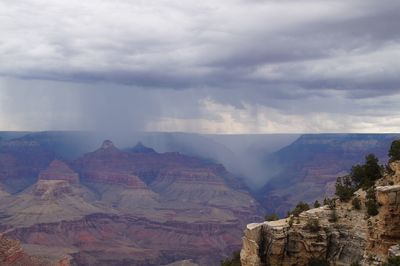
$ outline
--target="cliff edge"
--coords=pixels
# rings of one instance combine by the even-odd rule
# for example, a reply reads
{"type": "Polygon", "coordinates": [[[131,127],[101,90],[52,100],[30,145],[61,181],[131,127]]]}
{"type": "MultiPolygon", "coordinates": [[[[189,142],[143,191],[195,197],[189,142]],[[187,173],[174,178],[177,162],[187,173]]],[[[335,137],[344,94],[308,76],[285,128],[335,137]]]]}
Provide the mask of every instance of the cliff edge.
{"type": "Polygon", "coordinates": [[[369,200],[367,191],[359,189],[354,193],[351,199],[346,202],[334,198],[327,205],[302,212],[297,217],[292,215],[285,219],[267,222],[248,224],[243,239],[243,246],[240,254],[242,266],[265,266],[269,265],[278,266],[295,265],[299,266],[312,265],[387,265],[389,258],[400,257],[400,161],[392,161],[384,172],[383,177],[376,181],[373,191],[378,208],[376,215],[370,215],[366,202],[369,200]]]}

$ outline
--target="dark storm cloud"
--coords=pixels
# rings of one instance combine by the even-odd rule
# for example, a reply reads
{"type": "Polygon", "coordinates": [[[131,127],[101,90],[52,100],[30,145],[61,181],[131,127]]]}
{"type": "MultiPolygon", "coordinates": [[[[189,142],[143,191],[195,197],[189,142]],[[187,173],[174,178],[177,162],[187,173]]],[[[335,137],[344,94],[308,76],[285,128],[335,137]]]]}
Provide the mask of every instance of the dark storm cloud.
{"type": "MultiPolygon", "coordinates": [[[[48,100],[38,110],[50,109],[55,118],[59,112],[69,113],[57,104],[60,95],[50,90],[59,86],[64,88],[62,95],[72,88],[77,105],[75,114],[65,115],[77,118],[76,126],[87,125],[91,121],[97,128],[99,115],[117,124],[115,116],[123,119],[117,127],[128,124],[135,128],[148,129],[147,119],[153,121],[150,129],[195,129],[198,124],[203,131],[224,131],[217,124],[222,123],[231,131],[244,131],[287,130],[286,123],[303,121],[304,127],[294,127],[292,131],[329,130],[359,130],[352,123],[360,123],[363,114],[383,114],[393,120],[400,107],[389,98],[397,99],[400,91],[400,31],[399,0],[353,0],[349,1],[319,0],[280,1],[268,0],[179,1],[175,0],[162,1],[58,0],[0,1],[0,74],[4,80],[0,87],[4,95],[2,109],[11,110],[10,106],[25,106],[25,114],[30,110],[20,96],[29,88],[44,87],[48,100]],[[339,116],[348,118],[342,124],[339,116]],[[104,105],[104,99],[109,99],[108,105],[104,105]],[[246,119],[251,122],[253,126],[247,124],[246,119]]],[[[40,97],[33,93],[32,99],[40,97]]]]}

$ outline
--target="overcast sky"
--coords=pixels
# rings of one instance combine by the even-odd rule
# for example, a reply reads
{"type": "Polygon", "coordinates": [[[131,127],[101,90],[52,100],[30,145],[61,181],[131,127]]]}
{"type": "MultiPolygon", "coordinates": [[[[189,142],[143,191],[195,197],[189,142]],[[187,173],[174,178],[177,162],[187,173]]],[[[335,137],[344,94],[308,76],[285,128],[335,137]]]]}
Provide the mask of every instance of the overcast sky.
{"type": "Polygon", "coordinates": [[[356,132],[400,132],[400,0],[394,0],[201,0],[17,0],[1,0],[0,5],[0,130],[38,130],[71,129],[176,131],[211,133],[356,132]]]}

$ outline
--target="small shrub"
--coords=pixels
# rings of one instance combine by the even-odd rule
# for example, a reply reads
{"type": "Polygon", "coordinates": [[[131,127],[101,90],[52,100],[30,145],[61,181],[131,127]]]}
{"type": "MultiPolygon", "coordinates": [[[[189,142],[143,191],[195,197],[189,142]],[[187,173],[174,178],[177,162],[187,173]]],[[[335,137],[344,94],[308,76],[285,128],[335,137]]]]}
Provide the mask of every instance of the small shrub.
{"type": "Polygon", "coordinates": [[[294,220],[294,216],[290,216],[289,221],[288,220],[289,227],[292,227],[294,220]]]}
{"type": "Polygon", "coordinates": [[[338,177],[335,185],[335,189],[336,189],[335,193],[339,198],[342,202],[347,202],[352,198],[353,194],[356,190],[356,186],[354,185],[350,176],[344,176],[342,177],[338,177]]]}
{"type": "Polygon", "coordinates": [[[379,212],[378,208],[379,208],[378,202],[377,202],[375,194],[375,189],[376,188],[372,187],[371,188],[367,190],[366,200],[365,205],[367,209],[367,212],[369,216],[374,216],[378,214],[379,212]]]}
{"type": "Polygon", "coordinates": [[[324,198],[323,203],[323,205],[328,205],[330,199],[328,198],[324,198]]]}
{"type": "Polygon", "coordinates": [[[336,208],[336,204],[335,199],[325,198],[324,201],[324,205],[328,205],[329,209],[333,210],[334,209],[336,208]]]}
{"type": "Polygon", "coordinates": [[[233,251],[231,258],[227,258],[227,259],[221,261],[220,264],[222,266],[241,266],[240,257],[240,251],[235,251],[234,253],[233,251]]]}
{"type": "Polygon", "coordinates": [[[300,201],[293,210],[293,211],[290,212],[290,214],[295,215],[293,216],[298,217],[300,213],[303,213],[301,212],[306,211],[310,209],[309,205],[308,204],[301,201],[300,201]]]}
{"type": "Polygon", "coordinates": [[[273,214],[266,215],[264,218],[265,221],[274,221],[279,220],[279,216],[277,214],[273,213],[273,214]]]}
{"type": "Polygon", "coordinates": [[[352,205],[354,209],[359,210],[361,209],[361,202],[359,198],[355,197],[352,201],[352,205]]]}
{"type": "Polygon", "coordinates": [[[330,265],[328,261],[325,259],[321,259],[313,258],[311,259],[310,259],[307,265],[310,266],[328,266],[330,265]]]}
{"type": "Polygon", "coordinates": [[[321,205],[317,199],[314,203],[314,208],[318,208],[322,206],[321,205]]]}
{"type": "Polygon", "coordinates": [[[330,215],[329,221],[335,223],[338,221],[338,216],[336,210],[332,210],[331,214],[330,215]]]}
{"type": "Polygon", "coordinates": [[[377,201],[369,200],[367,201],[366,202],[366,206],[368,215],[370,216],[374,216],[378,214],[379,212],[378,207],[379,207],[377,203],[375,202],[377,201]]]}
{"type": "Polygon", "coordinates": [[[306,224],[304,228],[309,231],[312,232],[318,232],[321,228],[319,224],[319,221],[316,219],[310,219],[306,224]]]}

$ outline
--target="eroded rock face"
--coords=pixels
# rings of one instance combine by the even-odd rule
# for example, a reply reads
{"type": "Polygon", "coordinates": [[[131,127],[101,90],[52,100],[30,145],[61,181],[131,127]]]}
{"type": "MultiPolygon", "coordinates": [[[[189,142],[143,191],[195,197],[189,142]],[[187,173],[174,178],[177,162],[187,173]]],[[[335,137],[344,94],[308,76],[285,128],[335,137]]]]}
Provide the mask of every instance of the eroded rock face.
{"type": "Polygon", "coordinates": [[[200,265],[218,265],[217,261],[223,253],[226,257],[236,246],[236,236],[240,231],[237,222],[226,223],[214,222],[198,223],[169,221],[165,222],[159,222],[137,217],[105,214],[94,214],[78,220],[55,223],[39,224],[29,227],[13,229],[8,233],[9,237],[19,239],[25,243],[33,245],[39,245],[43,248],[50,247],[74,247],[75,251],[71,252],[75,262],[79,265],[163,265],[189,256],[200,265]]]}
{"type": "Polygon", "coordinates": [[[69,261],[64,260],[63,262],[59,261],[50,261],[29,255],[25,253],[20,244],[20,241],[8,238],[2,234],[0,234],[0,265],[5,266],[70,266],[69,261]]]}
{"type": "Polygon", "coordinates": [[[400,184],[396,183],[399,172],[398,161],[390,165],[394,172],[387,175],[377,182],[376,193],[377,200],[380,205],[379,214],[373,217],[368,217],[364,204],[366,195],[365,191],[360,190],[356,192],[354,197],[358,197],[361,202],[361,210],[354,209],[350,203],[346,203],[336,200],[336,206],[333,210],[326,206],[303,212],[297,217],[293,217],[276,221],[256,224],[249,224],[246,229],[241,252],[241,261],[243,266],[258,266],[273,265],[279,266],[300,265],[308,265],[309,261],[314,258],[327,260],[333,265],[350,265],[355,262],[364,265],[381,265],[386,262],[389,256],[400,256],[398,244],[400,240],[400,184]]]}
{"type": "Polygon", "coordinates": [[[300,201],[312,202],[323,197],[330,197],[334,195],[336,178],[347,174],[352,165],[359,163],[360,159],[366,154],[373,153],[383,162],[387,160],[387,147],[389,147],[392,141],[399,137],[394,135],[364,134],[360,135],[344,134],[338,135],[322,134],[307,134],[302,136],[290,145],[273,154],[266,162],[271,164],[271,169],[279,165],[276,176],[271,179],[263,189],[264,197],[260,200],[269,213],[276,213],[284,215],[300,201]]]}
{"type": "Polygon", "coordinates": [[[0,260],[2,263],[2,265],[12,265],[18,262],[19,261],[23,260],[26,255],[22,250],[22,249],[19,242],[20,241],[8,239],[2,235],[0,237],[0,260]]]}
{"type": "MultiPolygon", "coordinates": [[[[160,265],[191,259],[194,264],[211,266],[218,265],[220,260],[240,248],[242,227],[249,222],[260,219],[261,207],[236,178],[221,165],[177,153],[161,153],[142,151],[121,151],[110,141],[105,141],[102,146],[93,152],[88,153],[71,163],[71,169],[65,162],[54,160],[46,169],[41,171],[36,182],[26,189],[15,195],[6,196],[0,202],[0,232],[7,231],[7,236],[21,241],[29,254],[45,256],[51,254],[57,254],[57,262],[78,265],[160,265]]],[[[189,261],[183,261],[183,266],[189,261]]]]}
{"type": "MultiPolygon", "coordinates": [[[[362,259],[363,253],[366,243],[367,236],[365,232],[354,230],[355,225],[350,222],[356,217],[349,218],[341,217],[341,221],[334,224],[329,221],[333,211],[326,207],[319,208],[304,212],[299,217],[293,218],[292,223],[289,218],[271,222],[266,222],[258,224],[251,224],[246,228],[241,255],[242,265],[307,265],[312,258],[327,258],[332,261],[336,261],[340,265],[350,265],[351,263],[362,259]],[[313,221],[318,221],[318,225],[314,228],[309,224],[313,221]]],[[[344,215],[345,211],[340,215],[344,215]]]]}
{"type": "Polygon", "coordinates": [[[39,173],[39,180],[63,180],[67,181],[71,183],[79,183],[79,175],[75,172],[65,163],[59,160],[55,160],[50,163],[50,164],[47,169],[44,170],[39,173]]]}
{"type": "Polygon", "coordinates": [[[390,186],[380,186],[376,188],[376,197],[378,202],[381,206],[379,210],[379,214],[375,217],[370,219],[370,233],[368,247],[368,251],[374,255],[376,261],[385,261],[388,255],[388,251],[392,245],[399,244],[400,238],[400,185],[394,185],[390,186]]]}

